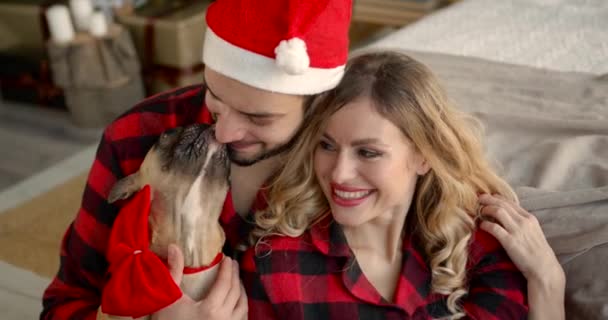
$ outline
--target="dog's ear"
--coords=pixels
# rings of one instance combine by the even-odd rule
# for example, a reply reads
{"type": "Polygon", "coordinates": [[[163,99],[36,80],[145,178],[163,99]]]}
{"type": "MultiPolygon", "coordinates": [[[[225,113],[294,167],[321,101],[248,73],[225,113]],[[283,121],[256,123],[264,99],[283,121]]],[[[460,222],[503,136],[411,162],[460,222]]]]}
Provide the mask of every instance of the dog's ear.
{"type": "Polygon", "coordinates": [[[121,199],[125,199],[129,197],[134,193],[141,189],[139,171],[116,182],[112,188],[109,194],[108,198],[108,202],[111,203],[121,199]]]}

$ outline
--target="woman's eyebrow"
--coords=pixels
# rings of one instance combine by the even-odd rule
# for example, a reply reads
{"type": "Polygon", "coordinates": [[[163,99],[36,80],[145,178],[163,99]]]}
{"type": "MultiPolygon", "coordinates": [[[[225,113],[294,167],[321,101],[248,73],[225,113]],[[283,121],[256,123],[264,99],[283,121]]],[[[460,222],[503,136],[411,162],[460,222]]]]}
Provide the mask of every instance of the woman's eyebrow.
{"type": "Polygon", "coordinates": [[[365,138],[363,139],[359,139],[352,142],[351,145],[356,146],[370,144],[383,145],[383,144],[379,139],[375,138],[365,138]]]}
{"type": "MultiPolygon", "coordinates": [[[[388,146],[380,140],[376,138],[364,138],[362,139],[355,140],[350,143],[350,145],[355,146],[366,145],[371,144],[381,146],[388,146]]],[[[328,140],[330,140],[330,142],[335,143],[335,141],[331,136],[326,133],[325,132],[322,137],[328,140]]]]}
{"type": "Polygon", "coordinates": [[[330,140],[330,142],[335,143],[335,141],[329,134],[325,133],[321,136],[324,138],[328,140],[330,140]]]}

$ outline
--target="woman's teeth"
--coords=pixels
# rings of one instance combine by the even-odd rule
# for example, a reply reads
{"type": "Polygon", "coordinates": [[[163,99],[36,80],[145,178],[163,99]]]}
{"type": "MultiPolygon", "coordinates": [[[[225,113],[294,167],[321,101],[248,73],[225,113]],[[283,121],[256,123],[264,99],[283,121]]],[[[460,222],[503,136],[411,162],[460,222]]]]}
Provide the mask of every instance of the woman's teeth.
{"type": "Polygon", "coordinates": [[[334,193],[341,198],[346,199],[358,199],[363,197],[366,196],[372,192],[370,191],[366,191],[348,192],[344,191],[334,190],[334,193]]]}

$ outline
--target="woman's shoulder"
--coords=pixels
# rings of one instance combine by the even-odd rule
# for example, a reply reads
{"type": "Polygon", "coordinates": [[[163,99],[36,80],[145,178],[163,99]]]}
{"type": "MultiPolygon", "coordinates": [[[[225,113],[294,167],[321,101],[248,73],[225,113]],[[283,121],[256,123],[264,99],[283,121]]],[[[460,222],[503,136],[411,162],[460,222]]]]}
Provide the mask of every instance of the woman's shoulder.
{"type": "Polygon", "coordinates": [[[478,228],[473,233],[469,248],[469,258],[467,264],[467,271],[468,293],[463,302],[464,311],[472,318],[490,318],[494,319],[513,318],[524,319],[527,315],[526,289],[527,281],[511,260],[499,242],[490,234],[478,228]]]}

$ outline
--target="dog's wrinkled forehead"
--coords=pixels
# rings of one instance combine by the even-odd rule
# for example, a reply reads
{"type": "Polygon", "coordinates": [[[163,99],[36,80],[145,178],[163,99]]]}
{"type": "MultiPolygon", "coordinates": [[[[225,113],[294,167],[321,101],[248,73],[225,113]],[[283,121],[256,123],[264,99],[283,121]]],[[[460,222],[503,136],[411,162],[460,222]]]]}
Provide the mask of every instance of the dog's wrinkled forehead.
{"type": "Polygon", "coordinates": [[[193,175],[198,174],[203,166],[210,161],[217,162],[223,162],[226,157],[225,146],[217,142],[214,137],[214,127],[204,124],[195,124],[185,127],[179,127],[167,130],[161,134],[158,141],[153,148],[158,155],[162,171],[170,171],[193,175]]]}

